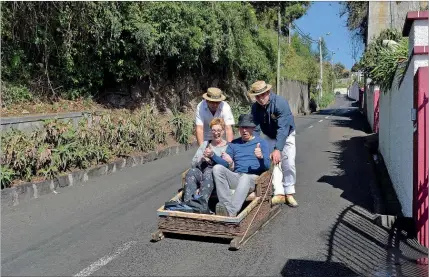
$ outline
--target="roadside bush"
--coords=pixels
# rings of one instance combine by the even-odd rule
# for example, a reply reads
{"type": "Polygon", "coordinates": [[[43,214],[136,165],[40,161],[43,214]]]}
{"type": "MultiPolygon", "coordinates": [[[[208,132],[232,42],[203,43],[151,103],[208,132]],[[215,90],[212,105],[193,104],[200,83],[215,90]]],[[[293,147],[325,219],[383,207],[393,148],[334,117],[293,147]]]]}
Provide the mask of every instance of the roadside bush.
{"type": "Polygon", "coordinates": [[[19,103],[31,101],[33,98],[33,96],[27,87],[22,85],[14,85],[9,83],[1,82],[1,98],[2,104],[6,105],[6,106],[11,104],[14,103],[19,103]]]}
{"type": "Polygon", "coordinates": [[[330,92],[326,92],[328,93],[324,93],[322,97],[319,102],[319,108],[321,108],[322,109],[327,107],[334,102],[335,98],[335,97],[334,93],[330,92]]]}
{"type": "Polygon", "coordinates": [[[251,109],[251,103],[247,103],[239,102],[235,100],[229,102],[233,115],[235,123],[234,127],[238,128],[238,119],[241,114],[246,114],[250,113],[251,109]]]}
{"type": "Polygon", "coordinates": [[[378,37],[374,41],[369,44],[360,61],[357,67],[367,74],[369,78],[379,85],[382,91],[386,92],[390,90],[395,82],[395,76],[399,79],[402,77],[405,72],[405,66],[408,60],[408,39],[402,37],[401,31],[394,29],[387,29],[382,31],[378,37]],[[396,45],[387,46],[383,45],[383,40],[390,40],[394,41],[398,44],[396,45]],[[396,75],[397,70],[399,74],[396,75]]]}
{"type": "Polygon", "coordinates": [[[172,126],[174,136],[177,142],[182,143],[180,144],[185,144],[190,142],[190,139],[194,133],[194,120],[189,115],[181,113],[175,113],[170,121],[170,123],[172,126]]]}
{"type": "Polygon", "coordinates": [[[1,165],[0,168],[0,175],[1,185],[1,189],[3,189],[9,186],[13,180],[14,178],[15,172],[6,166],[1,165]]]}
{"type": "Polygon", "coordinates": [[[135,113],[126,112],[119,115],[110,113],[94,114],[91,122],[84,120],[80,121],[78,126],[74,127],[72,123],[58,120],[52,120],[46,121],[42,129],[27,133],[17,130],[1,133],[1,181],[2,187],[9,187],[14,180],[30,181],[35,176],[51,178],[60,173],[69,171],[76,168],[83,169],[97,164],[104,163],[115,157],[123,157],[135,152],[147,152],[155,149],[158,144],[165,144],[169,128],[153,115],[149,106],[135,113]]]}

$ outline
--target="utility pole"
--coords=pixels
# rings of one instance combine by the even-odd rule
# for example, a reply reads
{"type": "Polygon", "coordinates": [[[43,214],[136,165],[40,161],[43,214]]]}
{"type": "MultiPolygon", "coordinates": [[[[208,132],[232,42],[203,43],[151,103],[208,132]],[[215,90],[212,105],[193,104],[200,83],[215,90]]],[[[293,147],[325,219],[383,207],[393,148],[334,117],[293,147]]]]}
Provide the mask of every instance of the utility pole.
{"type": "Polygon", "coordinates": [[[281,57],[280,53],[281,43],[280,38],[281,40],[281,7],[279,3],[278,12],[278,50],[277,69],[277,93],[278,95],[282,94],[280,92],[280,57],[281,57]]]}
{"type": "Polygon", "coordinates": [[[319,49],[320,71],[320,100],[323,96],[323,90],[322,86],[323,82],[323,68],[322,51],[322,37],[319,37],[319,49]]]}
{"type": "Polygon", "coordinates": [[[334,64],[334,60],[333,55],[334,57],[335,52],[332,52],[331,62],[332,68],[333,79],[332,82],[332,92],[334,92],[334,85],[336,77],[335,75],[334,64]]]}
{"type": "Polygon", "coordinates": [[[289,22],[288,27],[288,36],[289,34],[288,41],[289,46],[291,43],[291,22],[289,22]]]}

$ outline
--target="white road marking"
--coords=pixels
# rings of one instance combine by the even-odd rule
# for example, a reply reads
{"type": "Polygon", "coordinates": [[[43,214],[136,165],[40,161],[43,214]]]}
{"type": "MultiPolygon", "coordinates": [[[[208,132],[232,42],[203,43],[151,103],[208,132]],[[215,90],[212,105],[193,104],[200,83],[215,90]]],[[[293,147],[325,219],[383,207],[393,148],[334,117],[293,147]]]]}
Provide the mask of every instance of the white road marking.
{"type": "Polygon", "coordinates": [[[89,276],[93,273],[100,269],[102,267],[106,265],[114,259],[116,258],[122,253],[128,250],[129,248],[137,243],[137,241],[131,241],[126,243],[122,246],[116,251],[113,254],[105,256],[101,258],[97,261],[81,271],[75,275],[73,276],[78,277],[84,277],[89,276]]]}
{"type": "Polygon", "coordinates": [[[325,117],[326,119],[330,117],[328,116],[325,117]]]}
{"type": "Polygon", "coordinates": [[[317,122],[322,122],[324,120],[320,120],[317,122]]]}
{"type": "Polygon", "coordinates": [[[313,125],[312,125],[307,128],[313,128],[313,125]]]}

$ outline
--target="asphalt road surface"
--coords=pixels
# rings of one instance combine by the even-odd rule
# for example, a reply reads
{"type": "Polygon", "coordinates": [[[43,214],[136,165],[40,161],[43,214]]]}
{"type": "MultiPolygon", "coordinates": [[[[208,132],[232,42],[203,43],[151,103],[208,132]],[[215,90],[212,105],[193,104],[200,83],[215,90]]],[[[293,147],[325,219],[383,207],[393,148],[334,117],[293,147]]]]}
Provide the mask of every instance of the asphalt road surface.
{"type": "Polygon", "coordinates": [[[363,117],[351,101],[339,96],[331,108],[312,115],[296,117],[297,133],[297,199],[301,205],[295,209],[283,206],[280,214],[261,230],[238,251],[228,251],[228,242],[216,240],[202,240],[179,237],[165,239],[156,243],[150,243],[150,234],[158,228],[156,210],[175,194],[180,186],[180,174],[188,167],[195,150],[122,171],[90,181],[84,184],[62,189],[59,194],[51,194],[2,210],[1,265],[1,276],[128,276],[132,275],[147,276],[255,276],[427,276],[427,268],[417,266],[408,260],[414,245],[401,242],[399,236],[392,236],[392,232],[373,223],[373,201],[370,184],[374,177],[368,153],[363,144],[364,126],[363,117]],[[398,243],[402,243],[402,249],[397,248],[398,243]]]}

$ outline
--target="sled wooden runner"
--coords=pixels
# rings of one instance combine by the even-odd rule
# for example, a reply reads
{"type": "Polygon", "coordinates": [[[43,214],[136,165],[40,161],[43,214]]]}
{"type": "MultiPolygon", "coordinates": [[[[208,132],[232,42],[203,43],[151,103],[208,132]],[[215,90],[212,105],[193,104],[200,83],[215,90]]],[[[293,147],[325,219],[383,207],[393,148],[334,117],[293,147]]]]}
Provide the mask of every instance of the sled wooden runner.
{"type": "MultiPolygon", "coordinates": [[[[170,233],[175,234],[190,235],[231,239],[229,250],[237,250],[249,240],[259,229],[265,225],[280,212],[280,205],[272,206],[271,202],[272,188],[270,182],[272,171],[270,170],[259,176],[255,182],[255,192],[250,194],[247,198],[240,213],[235,217],[228,217],[206,214],[189,213],[177,211],[164,210],[164,205],[157,210],[158,218],[158,230],[152,234],[152,241],[160,241],[170,233]]],[[[183,192],[179,192],[172,200],[180,199],[183,192]]]]}

